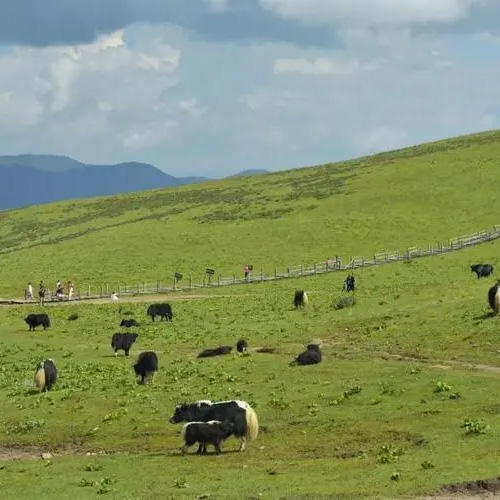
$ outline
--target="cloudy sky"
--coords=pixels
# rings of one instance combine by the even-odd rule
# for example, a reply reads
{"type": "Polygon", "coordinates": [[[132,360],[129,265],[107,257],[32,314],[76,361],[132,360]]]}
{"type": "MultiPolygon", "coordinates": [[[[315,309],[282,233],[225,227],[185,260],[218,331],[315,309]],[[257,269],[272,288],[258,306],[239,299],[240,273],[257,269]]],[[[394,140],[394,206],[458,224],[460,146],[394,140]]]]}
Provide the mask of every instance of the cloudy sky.
{"type": "Polygon", "coordinates": [[[500,0],[43,0],[4,0],[0,10],[0,154],[33,153],[65,154],[88,163],[113,163],[132,160],[149,162],[174,175],[224,176],[248,168],[279,169],[321,163],[500,126],[500,0]]]}

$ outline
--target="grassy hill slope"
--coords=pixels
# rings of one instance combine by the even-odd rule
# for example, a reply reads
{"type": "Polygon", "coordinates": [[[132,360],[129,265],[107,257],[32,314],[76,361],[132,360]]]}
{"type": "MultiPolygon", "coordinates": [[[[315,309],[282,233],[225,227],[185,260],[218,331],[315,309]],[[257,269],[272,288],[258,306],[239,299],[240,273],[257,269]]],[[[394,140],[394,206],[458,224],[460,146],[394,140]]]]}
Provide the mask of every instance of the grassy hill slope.
{"type": "Polygon", "coordinates": [[[197,185],[79,201],[57,203],[0,213],[0,256],[3,270],[0,285],[0,295],[20,294],[26,281],[73,279],[80,285],[115,284],[162,280],[169,281],[175,271],[200,277],[208,265],[222,274],[241,273],[242,266],[248,262],[270,272],[276,267],[319,261],[337,255],[345,259],[352,255],[371,255],[375,252],[415,245],[423,245],[492,226],[500,221],[500,216],[491,208],[497,204],[499,194],[494,181],[500,149],[500,132],[496,131],[447,140],[346,162],[245,178],[234,178],[197,185]]]}
{"type": "Polygon", "coordinates": [[[492,260],[499,253],[500,242],[496,241],[471,249],[430,259],[361,270],[357,273],[359,288],[356,307],[336,311],[331,307],[340,286],[338,274],[215,291],[199,300],[172,300],[174,322],[152,322],[145,317],[146,303],[52,305],[45,308],[53,321],[50,330],[29,332],[21,318],[38,307],[0,307],[0,338],[2,365],[0,372],[0,453],[24,452],[37,454],[48,450],[65,455],[48,462],[28,460],[6,463],[0,468],[3,498],[34,497],[42,499],[60,497],[89,498],[100,492],[111,498],[298,498],[411,498],[445,484],[498,476],[500,409],[495,397],[499,378],[498,319],[487,316],[486,293],[490,280],[477,280],[467,269],[468,260],[492,260]],[[257,441],[248,444],[246,453],[237,453],[238,442],[232,437],[224,444],[221,458],[179,455],[181,426],[168,423],[176,403],[208,398],[218,400],[237,398],[249,401],[258,413],[261,431],[257,441]],[[122,317],[132,314],[141,324],[130,358],[114,356],[108,344],[122,317]],[[197,353],[207,347],[235,343],[242,336],[253,346],[275,346],[275,354],[255,353],[197,360],[197,353]],[[34,368],[42,357],[52,357],[60,369],[60,379],[52,392],[40,395],[32,391],[34,368]],[[154,384],[137,387],[132,369],[138,352],[155,349],[159,356],[160,369],[154,384]],[[288,364],[313,338],[323,341],[323,361],[319,366],[293,367],[288,364]],[[311,297],[307,309],[296,311],[291,307],[293,289],[303,285],[311,297]],[[476,424],[470,434],[462,425],[467,418],[476,424]],[[84,456],[87,451],[106,451],[110,456],[84,456]],[[491,367],[467,367],[464,362],[491,364],[491,367]],[[77,321],[67,321],[71,313],[79,313],[77,321]],[[393,473],[400,473],[399,481],[390,480],[393,473]],[[390,355],[405,356],[400,361],[390,355]]]}

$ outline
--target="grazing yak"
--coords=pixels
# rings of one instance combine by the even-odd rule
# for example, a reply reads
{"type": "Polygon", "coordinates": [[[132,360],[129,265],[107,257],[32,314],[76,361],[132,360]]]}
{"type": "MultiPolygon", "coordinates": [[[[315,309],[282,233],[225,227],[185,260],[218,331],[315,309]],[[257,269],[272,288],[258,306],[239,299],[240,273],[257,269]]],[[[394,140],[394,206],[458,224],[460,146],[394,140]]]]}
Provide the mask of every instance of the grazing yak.
{"type": "Polygon", "coordinates": [[[248,344],[246,340],[242,339],[237,342],[237,351],[240,353],[246,352],[248,349],[248,344]]]}
{"type": "Polygon", "coordinates": [[[470,266],[471,272],[475,272],[477,275],[478,279],[482,277],[487,277],[493,273],[494,269],[493,265],[489,264],[476,264],[470,266]]]}
{"type": "Polygon", "coordinates": [[[205,422],[189,422],[184,425],[182,430],[182,434],[184,445],[182,449],[182,453],[185,454],[190,446],[198,442],[199,446],[196,454],[206,454],[206,448],[207,444],[212,444],[215,448],[217,456],[221,454],[221,450],[220,446],[221,442],[225,440],[233,433],[235,428],[234,423],[227,421],[222,422],[215,420],[211,421],[205,422]]]}
{"type": "Polygon", "coordinates": [[[315,344],[310,344],[306,346],[306,351],[303,352],[292,361],[289,365],[296,365],[294,364],[303,365],[308,365],[317,364],[321,362],[322,358],[320,349],[319,345],[315,344]]]}
{"type": "Polygon", "coordinates": [[[147,351],[143,352],[139,355],[137,363],[133,365],[134,370],[137,376],[141,376],[140,384],[144,384],[146,380],[151,378],[153,382],[155,375],[158,370],[158,358],[156,353],[151,351],[147,351]]]}
{"type": "Polygon", "coordinates": [[[147,315],[151,317],[153,322],[158,314],[160,317],[160,322],[164,317],[168,322],[168,320],[172,321],[173,315],[171,306],[167,303],[161,303],[153,304],[148,307],[147,311],[147,315]]]}
{"type": "Polygon", "coordinates": [[[295,292],[294,301],[294,305],[295,309],[304,307],[307,305],[308,301],[308,297],[306,292],[302,290],[298,290],[295,292]]]}
{"type": "MultiPolygon", "coordinates": [[[[253,441],[257,438],[259,429],[258,419],[256,414],[252,407],[245,401],[235,400],[218,402],[214,402],[203,400],[194,403],[177,405],[173,416],[168,421],[173,424],[184,422],[208,422],[214,420],[231,422],[234,426],[232,433],[236,437],[241,439],[239,451],[244,451],[247,440],[253,441]]],[[[206,451],[206,445],[201,443],[198,452],[202,453],[206,451]]]]}
{"type": "Polygon", "coordinates": [[[37,370],[35,374],[34,381],[37,388],[43,392],[46,391],[50,391],[53,386],[56,382],[57,378],[57,369],[52,359],[48,359],[43,361],[37,366],[37,370]]]}
{"type": "Polygon", "coordinates": [[[198,354],[197,358],[203,358],[216,356],[230,354],[232,350],[232,346],[226,345],[217,348],[211,349],[207,349],[203,351],[198,354]]]}
{"type": "Polygon", "coordinates": [[[112,337],[111,342],[111,346],[115,352],[115,356],[119,355],[118,354],[117,350],[124,350],[126,356],[129,356],[129,352],[133,343],[137,340],[138,334],[134,333],[115,333],[112,337]]]}
{"type": "Polygon", "coordinates": [[[495,315],[498,315],[500,311],[500,279],[496,284],[489,289],[488,294],[488,302],[495,315]]]}
{"type": "Polygon", "coordinates": [[[120,327],[124,327],[129,328],[135,326],[133,327],[138,327],[140,326],[138,322],[134,319],[133,318],[131,319],[122,319],[121,324],[120,322],[120,327]]]}
{"type": "Polygon", "coordinates": [[[29,326],[29,331],[35,330],[37,326],[43,325],[44,330],[50,326],[50,319],[46,313],[30,313],[24,320],[29,326]]]}

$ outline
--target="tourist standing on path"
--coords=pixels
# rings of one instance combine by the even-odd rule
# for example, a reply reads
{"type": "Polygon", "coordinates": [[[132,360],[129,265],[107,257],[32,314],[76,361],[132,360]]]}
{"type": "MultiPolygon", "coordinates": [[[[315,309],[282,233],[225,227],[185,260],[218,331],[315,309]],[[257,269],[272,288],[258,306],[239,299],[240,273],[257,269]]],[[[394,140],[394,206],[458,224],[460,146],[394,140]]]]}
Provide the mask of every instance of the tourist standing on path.
{"type": "Polygon", "coordinates": [[[42,279],[42,281],[40,282],[39,291],[39,297],[40,305],[44,306],[45,304],[45,297],[46,289],[42,279]]]}

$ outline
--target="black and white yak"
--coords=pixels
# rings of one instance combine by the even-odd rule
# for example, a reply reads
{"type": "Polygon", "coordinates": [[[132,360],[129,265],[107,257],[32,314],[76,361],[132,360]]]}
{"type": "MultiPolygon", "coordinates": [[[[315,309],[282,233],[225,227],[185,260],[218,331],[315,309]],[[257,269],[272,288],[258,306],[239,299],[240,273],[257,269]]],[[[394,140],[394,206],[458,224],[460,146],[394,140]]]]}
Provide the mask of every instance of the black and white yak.
{"type": "Polygon", "coordinates": [[[308,303],[308,297],[306,292],[302,290],[298,290],[295,292],[294,299],[294,305],[295,309],[305,307],[308,303]]]}
{"type": "Polygon", "coordinates": [[[233,422],[228,421],[220,422],[222,421],[212,420],[214,421],[202,422],[189,422],[184,425],[182,431],[182,435],[184,443],[182,450],[183,455],[189,447],[198,442],[199,446],[197,454],[206,454],[206,445],[210,444],[214,446],[217,455],[221,454],[221,450],[220,446],[221,442],[225,440],[234,432],[235,426],[233,422]]]}
{"type": "Polygon", "coordinates": [[[116,357],[118,354],[118,350],[124,350],[126,356],[129,356],[129,352],[132,346],[136,340],[139,334],[133,333],[116,333],[112,337],[111,342],[111,346],[113,350],[114,349],[116,357]]]}
{"type": "Polygon", "coordinates": [[[248,342],[244,339],[240,339],[237,343],[237,352],[242,353],[247,351],[248,349],[248,342]]]}
{"type": "Polygon", "coordinates": [[[134,370],[137,376],[141,376],[140,384],[144,384],[147,379],[151,379],[154,383],[154,378],[158,369],[158,358],[156,353],[151,351],[142,352],[139,356],[137,363],[133,365],[134,370]]]}
{"type": "Polygon", "coordinates": [[[53,386],[56,382],[58,373],[54,362],[51,358],[43,361],[38,365],[37,370],[35,374],[34,381],[37,388],[43,392],[46,391],[50,391],[53,386]]]}
{"type": "Polygon", "coordinates": [[[498,281],[495,285],[490,288],[488,292],[488,302],[495,315],[498,315],[500,311],[500,281],[498,281]]]}
{"type": "MultiPolygon", "coordinates": [[[[206,400],[201,400],[194,403],[176,405],[174,414],[168,421],[173,424],[184,422],[206,422],[217,420],[222,422],[227,421],[231,422],[234,426],[232,434],[241,440],[239,451],[244,451],[247,440],[253,441],[257,438],[259,429],[258,419],[257,415],[251,406],[246,401],[235,400],[218,402],[214,402],[206,400]]],[[[206,445],[200,444],[198,451],[200,454],[206,452],[206,445]]]]}
{"type": "Polygon", "coordinates": [[[153,322],[155,321],[155,317],[159,315],[160,317],[160,322],[163,318],[167,321],[172,321],[173,315],[171,306],[167,303],[156,303],[158,304],[153,304],[148,307],[147,311],[147,315],[151,317],[153,322]]]}
{"type": "Polygon", "coordinates": [[[27,315],[24,320],[29,326],[29,331],[34,330],[39,326],[43,326],[44,330],[50,327],[50,319],[46,313],[32,313],[27,315]]]}
{"type": "Polygon", "coordinates": [[[320,346],[316,344],[310,344],[306,346],[306,351],[303,352],[292,361],[289,365],[296,365],[294,364],[303,365],[308,365],[317,364],[321,362],[322,358],[320,346]]]}

